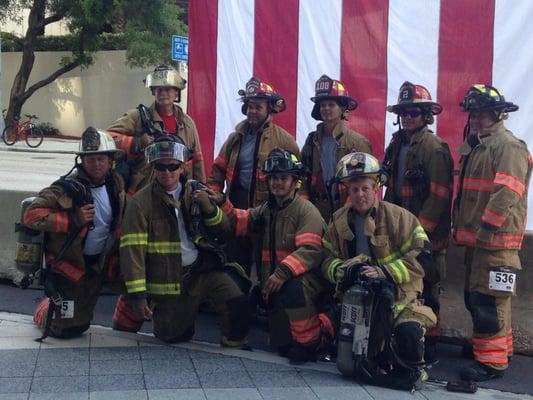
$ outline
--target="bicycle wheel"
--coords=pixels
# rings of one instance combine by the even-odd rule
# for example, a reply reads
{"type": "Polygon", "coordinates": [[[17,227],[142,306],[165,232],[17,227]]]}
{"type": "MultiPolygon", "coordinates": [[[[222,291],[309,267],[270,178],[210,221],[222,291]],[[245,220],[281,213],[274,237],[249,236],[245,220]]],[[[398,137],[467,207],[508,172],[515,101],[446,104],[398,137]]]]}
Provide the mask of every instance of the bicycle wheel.
{"type": "Polygon", "coordinates": [[[25,130],[25,140],[27,145],[32,148],[36,148],[36,147],[40,146],[43,141],[44,137],[44,134],[41,128],[35,126],[31,126],[25,130]]]}
{"type": "Polygon", "coordinates": [[[18,138],[18,133],[16,125],[15,127],[8,125],[4,130],[2,136],[3,141],[6,145],[10,146],[17,142],[18,138]]]}

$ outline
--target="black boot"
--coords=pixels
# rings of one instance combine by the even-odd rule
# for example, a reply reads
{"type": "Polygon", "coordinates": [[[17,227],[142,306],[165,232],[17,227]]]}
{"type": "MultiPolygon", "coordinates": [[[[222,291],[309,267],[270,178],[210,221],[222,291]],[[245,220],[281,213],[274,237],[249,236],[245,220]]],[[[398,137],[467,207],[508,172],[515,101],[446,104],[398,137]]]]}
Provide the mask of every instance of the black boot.
{"type": "Polygon", "coordinates": [[[474,359],[473,347],[472,343],[468,342],[462,346],[461,352],[461,356],[466,359],[474,359]]]}
{"type": "Polygon", "coordinates": [[[290,361],[291,364],[302,364],[308,362],[316,362],[317,356],[316,346],[307,346],[296,344],[292,346],[287,355],[287,357],[290,361]]]}
{"type": "Polygon", "coordinates": [[[431,336],[433,337],[427,337],[425,338],[424,349],[424,359],[427,366],[432,365],[437,363],[438,362],[437,353],[437,347],[438,337],[431,336]]]}
{"type": "Polygon", "coordinates": [[[477,362],[469,366],[463,367],[460,371],[460,376],[462,380],[478,382],[485,381],[502,377],[505,373],[505,370],[498,370],[478,362],[477,362]]]}

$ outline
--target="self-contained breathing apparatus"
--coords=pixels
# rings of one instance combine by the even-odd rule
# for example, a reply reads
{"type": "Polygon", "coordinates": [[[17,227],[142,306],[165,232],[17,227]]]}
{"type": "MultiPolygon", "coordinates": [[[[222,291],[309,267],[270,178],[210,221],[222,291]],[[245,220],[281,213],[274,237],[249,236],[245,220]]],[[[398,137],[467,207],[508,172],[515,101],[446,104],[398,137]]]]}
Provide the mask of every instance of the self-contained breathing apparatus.
{"type": "Polygon", "coordinates": [[[337,367],[343,376],[376,385],[396,389],[412,391],[419,388],[421,377],[425,372],[419,368],[408,365],[400,359],[395,348],[393,329],[393,320],[395,300],[395,286],[387,279],[377,279],[367,278],[358,273],[356,278],[350,282],[342,282],[341,287],[350,286],[344,292],[340,315],[340,323],[337,341],[337,367]]]}

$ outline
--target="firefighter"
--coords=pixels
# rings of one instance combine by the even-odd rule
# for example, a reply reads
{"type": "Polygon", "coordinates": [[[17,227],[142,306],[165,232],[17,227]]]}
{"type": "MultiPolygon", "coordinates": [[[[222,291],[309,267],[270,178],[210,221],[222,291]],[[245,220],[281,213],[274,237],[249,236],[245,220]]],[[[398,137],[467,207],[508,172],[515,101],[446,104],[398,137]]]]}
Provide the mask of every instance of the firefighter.
{"type": "Polygon", "coordinates": [[[333,185],[328,189],[328,183],[334,178],[336,166],[339,160],[345,155],[352,152],[359,151],[372,154],[372,148],[366,137],[348,128],[346,123],[348,112],[357,109],[357,101],[350,96],[343,83],[326,75],[322,75],[315,84],[315,97],[310,99],[315,103],[311,115],[315,119],[321,122],[317,126],[316,131],[310,133],[302,149],[302,161],[310,172],[310,177],[307,181],[307,193],[311,202],[317,207],[325,220],[329,222],[333,213],[345,203],[346,193],[338,191],[344,186],[333,185]]]}
{"type": "Polygon", "coordinates": [[[234,208],[230,201],[226,200],[223,209],[232,222],[233,232],[238,238],[251,236],[256,247],[258,271],[263,305],[268,311],[270,330],[270,345],[293,363],[303,363],[309,361],[316,361],[317,353],[327,340],[333,336],[333,328],[319,311],[319,298],[325,294],[328,285],[321,276],[319,268],[322,256],[321,237],[323,233],[324,223],[318,210],[308,201],[295,194],[306,169],[295,154],[276,147],[270,152],[263,165],[262,173],[266,175],[269,189],[268,199],[260,206],[248,209],[234,208]]]}
{"type": "MultiPolygon", "coordinates": [[[[442,107],[437,103],[432,101],[430,93],[425,87],[405,81],[400,88],[397,104],[387,107],[388,111],[397,115],[397,124],[400,129],[392,135],[392,139],[385,152],[384,164],[390,178],[387,182],[387,189],[384,200],[405,208],[415,215],[428,235],[432,245],[432,262],[426,272],[423,296],[426,304],[438,315],[440,309],[439,294],[441,281],[445,278],[446,266],[445,258],[450,236],[451,214],[451,203],[453,183],[453,160],[447,143],[433,133],[428,126],[434,123],[434,116],[442,112],[442,107]]],[[[425,358],[427,363],[436,361],[436,343],[440,334],[439,323],[435,328],[427,332],[425,358]]]]}
{"type": "Polygon", "coordinates": [[[113,139],[107,134],[90,127],[83,132],[77,155],[81,158],[81,163],[76,162],[72,170],[49,187],[42,190],[24,214],[24,223],[34,229],[46,232],[45,249],[46,269],[41,271],[47,297],[38,306],[34,314],[34,321],[39,328],[45,330],[43,337],[48,336],[67,338],[78,336],[88,329],[93,316],[93,311],[104,282],[119,282],[118,257],[118,244],[115,238],[120,225],[125,203],[125,196],[123,182],[119,175],[112,170],[114,158],[122,152],[116,149],[113,139]],[[54,298],[57,304],[50,304],[50,297],[54,298]]]}
{"type": "Polygon", "coordinates": [[[250,285],[243,270],[237,265],[226,264],[220,243],[212,238],[211,234],[223,228],[223,215],[221,210],[210,202],[206,191],[196,190],[202,185],[197,181],[187,181],[184,174],[184,168],[189,157],[187,148],[171,137],[162,137],[146,148],[146,160],[154,167],[155,180],[133,196],[126,207],[120,242],[120,264],[128,295],[119,297],[113,319],[114,329],[137,332],[146,319],[153,319],[154,336],[166,342],[177,342],[188,341],[193,337],[195,318],[201,302],[207,299],[211,300],[219,317],[222,335],[221,344],[225,346],[244,347],[248,331],[250,309],[246,293],[250,285]]]}
{"type": "MultiPolygon", "coordinates": [[[[238,90],[242,104],[241,112],[247,117],[235,127],[235,132],[231,133],[223,145],[218,156],[215,160],[207,184],[210,189],[221,192],[225,189],[225,194],[236,208],[245,209],[262,204],[268,197],[268,183],[266,177],[261,168],[271,150],[278,147],[299,155],[299,149],[293,137],[287,132],[273,122],[272,115],[284,111],[286,107],[285,99],[275,91],[271,85],[252,77],[246,84],[245,90],[238,90]]],[[[252,260],[251,261],[252,244],[247,240],[242,240],[230,242],[228,249],[229,258],[243,265],[250,271],[252,260]]]]}
{"type": "MultiPolygon", "coordinates": [[[[384,178],[378,160],[370,154],[356,152],[344,156],[338,164],[336,174],[337,181],[346,186],[349,199],[349,204],[336,211],[323,238],[325,256],[322,266],[323,275],[332,283],[337,284],[338,289],[350,287],[350,283],[360,276],[367,279],[385,279],[395,286],[394,306],[392,307],[391,326],[381,325],[384,331],[378,332],[371,329],[372,335],[383,335],[383,343],[391,342],[393,356],[385,354],[389,347],[376,343],[376,349],[383,349],[383,353],[378,355],[381,373],[388,372],[385,376],[376,377],[376,383],[399,387],[403,382],[408,386],[424,376],[424,332],[436,324],[436,315],[418,299],[423,290],[424,269],[422,265],[428,261],[430,245],[427,235],[414,215],[405,209],[385,201],[378,201],[378,192],[384,178]]],[[[379,322],[387,321],[387,315],[379,315],[379,322]]]]}
{"type": "Polygon", "coordinates": [[[141,104],[135,109],[131,109],[109,126],[107,130],[115,139],[119,148],[125,152],[126,156],[119,164],[117,168],[126,180],[128,195],[132,195],[153,180],[153,172],[149,167],[144,156],[144,149],[157,137],[163,134],[177,135],[192,152],[192,159],[188,161],[185,170],[187,178],[202,182],[206,179],[200,142],[197,130],[194,121],[175,103],[181,101],[181,92],[186,86],[186,80],[171,66],[163,64],[155,68],[145,79],[145,83],[154,97],[154,101],[148,108],[141,104]]]}
{"type": "Polygon", "coordinates": [[[527,193],[532,165],[532,160],[525,143],[513,135],[503,124],[509,113],[518,110],[518,106],[505,100],[504,96],[495,88],[489,85],[475,84],[468,91],[460,105],[463,111],[468,113],[468,121],[465,127],[465,141],[459,149],[460,159],[459,191],[454,205],[453,236],[457,244],[465,247],[465,304],[472,317],[473,325],[473,336],[472,341],[475,363],[459,371],[462,379],[472,381],[483,381],[503,376],[513,353],[513,339],[511,325],[511,297],[515,294],[516,284],[521,266],[518,254],[524,234],[527,211],[527,193]]]}

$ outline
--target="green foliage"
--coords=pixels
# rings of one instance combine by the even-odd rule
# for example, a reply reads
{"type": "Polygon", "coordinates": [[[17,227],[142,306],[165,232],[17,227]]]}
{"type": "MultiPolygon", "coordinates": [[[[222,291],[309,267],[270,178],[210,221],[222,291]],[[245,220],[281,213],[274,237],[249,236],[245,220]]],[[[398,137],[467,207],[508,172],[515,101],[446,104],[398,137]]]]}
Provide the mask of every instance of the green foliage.
{"type": "Polygon", "coordinates": [[[36,126],[40,128],[43,132],[44,136],[60,136],[64,134],[58,129],[50,123],[46,122],[41,122],[43,123],[37,123],[36,126]]]}
{"type": "MultiPolygon", "coordinates": [[[[75,49],[76,37],[71,34],[66,35],[50,36],[39,36],[36,41],[35,51],[71,51],[75,49]]],[[[102,33],[97,36],[96,50],[127,50],[126,36],[124,33],[102,33]]],[[[23,42],[22,39],[11,33],[4,32],[0,32],[0,37],[2,41],[2,52],[18,52],[22,51],[23,42]]]]}

